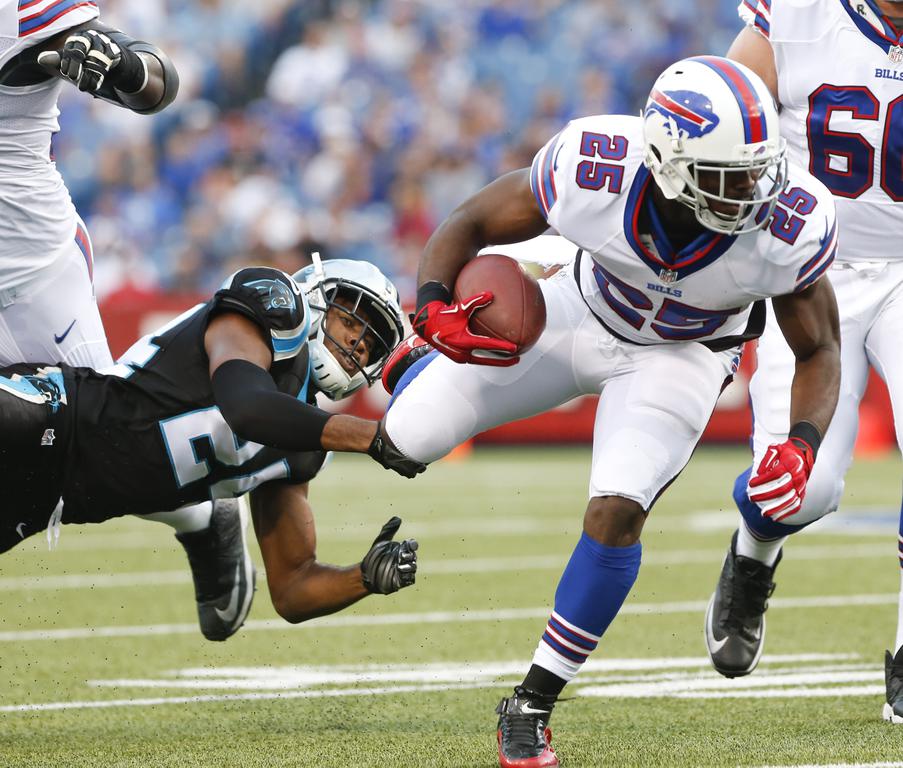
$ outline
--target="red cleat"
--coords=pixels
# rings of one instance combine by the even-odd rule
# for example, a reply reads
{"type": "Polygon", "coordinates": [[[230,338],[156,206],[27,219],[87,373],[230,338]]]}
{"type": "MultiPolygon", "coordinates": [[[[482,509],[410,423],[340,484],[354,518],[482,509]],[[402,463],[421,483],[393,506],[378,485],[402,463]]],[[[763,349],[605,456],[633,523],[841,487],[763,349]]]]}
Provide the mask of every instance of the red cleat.
{"type": "Polygon", "coordinates": [[[387,359],[382,372],[382,382],[385,389],[389,394],[393,394],[396,386],[403,375],[411,365],[425,355],[433,351],[433,347],[416,334],[411,334],[395,347],[387,359]]]}
{"type": "Polygon", "coordinates": [[[499,761],[501,768],[546,768],[559,766],[559,762],[554,750],[550,744],[552,736],[548,723],[554,705],[543,698],[533,695],[518,685],[512,697],[502,699],[495,711],[499,714],[497,737],[498,741],[499,761]]]}

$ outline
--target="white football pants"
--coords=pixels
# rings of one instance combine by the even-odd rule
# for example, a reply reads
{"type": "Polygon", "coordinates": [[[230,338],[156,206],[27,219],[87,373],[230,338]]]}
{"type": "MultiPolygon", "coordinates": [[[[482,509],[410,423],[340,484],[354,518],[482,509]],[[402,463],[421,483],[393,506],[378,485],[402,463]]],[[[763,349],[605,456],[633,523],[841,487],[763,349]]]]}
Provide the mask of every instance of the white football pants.
{"type": "MultiPolygon", "coordinates": [[[[820,448],[801,510],[785,521],[794,525],[807,523],[835,510],[842,496],[845,474],[851,462],[858,426],[858,408],[867,384],[869,365],[873,366],[888,386],[893,409],[897,441],[901,444],[903,406],[903,262],[852,265],[838,262],[827,271],[837,296],[841,329],[841,380],[838,406],[820,448]]],[[[754,467],[758,465],[768,445],[786,440],[789,429],[790,393],[795,364],[793,356],[770,311],[766,330],[759,342],[757,368],[749,384],[754,416],[754,467]]]]}
{"type": "Polygon", "coordinates": [[[113,363],[93,291],[93,253],[86,229],[80,222],[78,231],[62,256],[40,275],[27,283],[7,291],[0,291],[0,366],[21,362],[64,363],[75,366],[87,366],[97,369],[109,366],[113,363]]]}
{"type": "Polygon", "coordinates": [[[737,350],[715,353],[695,342],[642,346],[620,341],[607,332],[589,311],[575,283],[571,265],[541,283],[547,309],[547,326],[537,343],[511,368],[456,364],[442,355],[434,359],[403,391],[386,415],[386,430],[397,447],[410,457],[427,462],[434,461],[474,435],[501,424],[547,411],[580,395],[601,393],[595,423],[589,497],[614,495],[632,499],[646,509],[686,465],[711,414],[724,383],[738,363],[737,350]]]}

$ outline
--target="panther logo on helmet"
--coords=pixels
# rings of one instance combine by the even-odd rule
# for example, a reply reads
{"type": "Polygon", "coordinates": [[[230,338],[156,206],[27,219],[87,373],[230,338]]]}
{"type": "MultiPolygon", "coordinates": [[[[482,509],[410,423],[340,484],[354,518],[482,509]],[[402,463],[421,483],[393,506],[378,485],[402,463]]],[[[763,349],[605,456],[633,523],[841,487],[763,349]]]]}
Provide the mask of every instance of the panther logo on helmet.
{"type": "Polygon", "coordinates": [[[673,138],[698,138],[706,135],[718,126],[720,119],[714,111],[711,99],[703,94],[687,90],[679,90],[662,92],[654,88],[649,97],[649,102],[645,112],[645,117],[649,117],[650,113],[657,112],[664,116],[666,132],[673,138]],[[679,135],[673,136],[673,126],[677,129],[679,135]]]}

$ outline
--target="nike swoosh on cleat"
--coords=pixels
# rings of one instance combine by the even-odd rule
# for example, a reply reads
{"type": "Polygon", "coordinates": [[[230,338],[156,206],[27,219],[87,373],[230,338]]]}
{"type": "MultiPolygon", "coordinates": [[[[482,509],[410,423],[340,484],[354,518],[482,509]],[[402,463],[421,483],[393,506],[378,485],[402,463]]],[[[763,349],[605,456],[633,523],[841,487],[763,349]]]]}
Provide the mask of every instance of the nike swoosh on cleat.
{"type": "Polygon", "coordinates": [[[714,656],[722,649],[729,639],[728,634],[722,640],[716,640],[712,631],[711,625],[713,617],[712,615],[714,606],[715,595],[713,594],[709,602],[706,613],[705,622],[705,640],[710,656],[714,656]]]}
{"type": "Polygon", "coordinates": [[[225,610],[215,607],[216,613],[222,621],[230,626],[237,619],[240,587],[240,574],[241,562],[236,564],[235,580],[235,584],[231,592],[230,600],[225,610]]]}
{"type": "Polygon", "coordinates": [[[54,335],[54,339],[56,344],[61,344],[66,338],[72,329],[77,320],[76,317],[70,324],[64,332],[60,335],[54,335]]]}
{"type": "Polygon", "coordinates": [[[721,640],[714,640],[716,639],[709,634],[708,640],[709,650],[712,655],[716,654],[722,649],[729,639],[728,635],[721,640]]]}
{"type": "Polygon", "coordinates": [[[525,704],[520,708],[520,714],[549,714],[550,710],[535,709],[530,706],[525,704]]]}

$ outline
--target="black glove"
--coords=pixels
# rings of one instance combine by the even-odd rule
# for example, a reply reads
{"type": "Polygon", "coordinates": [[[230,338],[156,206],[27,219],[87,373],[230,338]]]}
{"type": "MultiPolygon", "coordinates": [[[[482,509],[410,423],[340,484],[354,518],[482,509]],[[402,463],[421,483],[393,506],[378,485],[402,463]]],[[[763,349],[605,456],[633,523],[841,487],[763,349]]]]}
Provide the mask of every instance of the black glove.
{"type": "Polygon", "coordinates": [[[390,594],[415,583],[418,542],[412,538],[399,542],[392,540],[402,522],[399,517],[393,515],[382,528],[361,563],[362,578],[364,585],[371,593],[390,594]]]}
{"type": "Polygon", "coordinates": [[[392,442],[385,430],[382,420],[379,421],[376,433],[368,449],[367,453],[385,468],[390,469],[407,478],[412,478],[426,469],[426,465],[405,456],[392,442]]]}
{"type": "Polygon", "coordinates": [[[106,79],[110,84],[124,92],[132,93],[142,89],[146,76],[146,68],[139,55],[115,42],[104,32],[92,29],[76,31],[67,38],[61,51],[45,51],[39,54],[38,63],[46,70],[69,80],[77,86],[79,90],[97,94],[106,79]]]}

